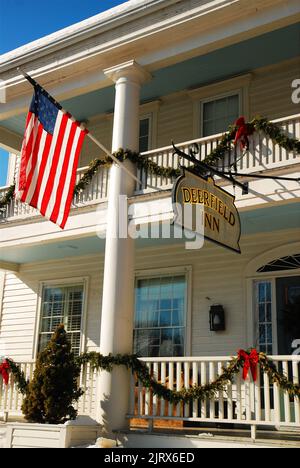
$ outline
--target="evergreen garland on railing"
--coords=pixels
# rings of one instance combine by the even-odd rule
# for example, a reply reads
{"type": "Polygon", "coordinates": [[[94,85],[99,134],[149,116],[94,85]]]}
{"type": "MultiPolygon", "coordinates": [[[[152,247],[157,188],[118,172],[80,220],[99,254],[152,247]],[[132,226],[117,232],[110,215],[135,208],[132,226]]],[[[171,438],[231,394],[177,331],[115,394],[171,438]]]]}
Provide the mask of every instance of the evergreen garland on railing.
{"type": "MultiPolygon", "coordinates": [[[[269,121],[265,118],[257,117],[245,124],[248,134],[251,135],[255,132],[262,132],[276,144],[288,151],[300,154],[300,141],[294,138],[289,138],[280,125],[269,121]]],[[[173,179],[179,177],[181,173],[180,169],[168,167],[163,167],[151,160],[151,158],[133,151],[120,149],[113,154],[121,162],[128,160],[137,165],[138,168],[157,176],[173,179]]],[[[233,124],[221,138],[215,149],[202,161],[207,165],[215,165],[221,160],[225,158],[226,154],[234,149],[234,143],[239,127],[233,124]]],[[[90,184],[94,176],[98,171],[100,167],[109,167],[114,163],[111,157],[107,156],[103,159],[96,159],[90,162],[89,167],[75,187],[74,191],[74,195],[78,195],[82,191],[90,184]]],[[[0,210],[3,210],[10,203],[14,196],[15,189],[15,185],[11,185],[4,196],[0,200],[0,210]]]]}
{"type": "Polygon", "coordinates": [[[26,395],[27,390],[28,388],[29,382],[26,378],[25,374],[21,369],[19,365],[17,364],[12,360],[8,358],[6,360],[9,365],[11,373],[12,373],[14,379],[14,383],[16,384],[18,390],[22,395],[26,395]]]}
{"type": "MultiPolygon", "coordinates": [[[[105,356],[96,352],[84,353],[76,359],[77,364],[83,366],[90,363],[92,370],[111,372],[115,366],[123,366],[130,370],[144,388],[151,390],[154,395],[167,401],[174,404],[183,403],[188,403],[197,400],[213,399],[217,397],[217,393],[225,391],[228,384],[233,383],[234,376],[238,374],[245,365],[245,360],[239,355],[231,360],[226,367],[222,367],[222,372],[213,382],[203,385],[195,385],[189,388],[182,388],[180,391],[172,390],[155,379],[151,374],[147,365],[136,355],[111,355],[105,356]]],[[[293,397],[300,398],[300,385],[289,381],[287,377],[278,371],[274,362],[267,357],[264,353],[259,353],[259,357],[258,362],[261,366],[261,370],[268,375],[270,384],[276,384],[283,390],[293,397]]],[[[15,382],[20,393],[25,395],[29,384],[24,373],[14,361],[7,359],[15,382]]]]}

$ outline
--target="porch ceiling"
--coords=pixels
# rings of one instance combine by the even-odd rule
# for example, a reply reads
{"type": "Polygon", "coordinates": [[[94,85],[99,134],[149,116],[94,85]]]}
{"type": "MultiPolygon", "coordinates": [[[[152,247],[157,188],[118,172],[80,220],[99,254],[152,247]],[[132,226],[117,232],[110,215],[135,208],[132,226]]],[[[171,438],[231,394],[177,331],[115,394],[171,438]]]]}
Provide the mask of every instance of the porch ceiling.
{"type": "MultiPolygon", "coordinates": [[[[230,46],[153,72],[153,80],[142,87],[141,101],[148,101],[182,90],[195,87],[199,87],[208,83],[219,81],[237,75],[248,72],[254,69],[284,61],[298,56],[300,46],[299,27],[298,23],[230,46]]],[[[112,111],[114,104],[114,86],[97,90],[62,102],[64,108],[68,109],[78,120],[87,120],[93,116],[106,113],[112,111]]],[[[0,126],[10,130],[20,135],[23,133],[25,122],[25,114],[0,121],[0,126]]]]}
{"type": "MultiPolygon", "coordinates": [[[[105,240],[99,238],[95,235],[87,237],[70,239],[65,241],[59,241],[45,242],[34,245],[15,247],[0,247],[0,269],[1,267],[1,262],[10,262],[14,267],[19,264],[55,260],[71,257],[99,254],[104,253],[105,244],[105,240]]],[[[300,229],[300,202],[286,204],[239,213],[241,217],[242,230],[241,245],[243,244],[243,236],[289,229],[300,229]]],[[[186,241],[177,238],[165,239],[138,239],[136,242],[136,249],[174,244],[182,244],[186,241]]]]}

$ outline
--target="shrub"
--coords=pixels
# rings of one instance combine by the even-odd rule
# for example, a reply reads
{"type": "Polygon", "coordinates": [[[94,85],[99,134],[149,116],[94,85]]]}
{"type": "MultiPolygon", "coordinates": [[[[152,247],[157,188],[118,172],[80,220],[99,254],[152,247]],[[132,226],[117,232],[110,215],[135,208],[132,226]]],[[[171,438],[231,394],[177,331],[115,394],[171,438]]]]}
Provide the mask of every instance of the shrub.
{"type": "Polygon", "coordinates": [[[80,367],[76,362],[74,355],[71,351],[71,346],[67,338],[67,334],[62,324],[57,329],[47,347],[39,355],[37,359],[36,367],[32,381],[29,383],[25,398],[22,407],[22,411],[27,421],[36,423],[49,424],[62,424],[69,420],[74,420],[77,416],[77,412],[73,406],[78,400],[83,393],[78,387],[78,378],[80,374],[80,367]]]}

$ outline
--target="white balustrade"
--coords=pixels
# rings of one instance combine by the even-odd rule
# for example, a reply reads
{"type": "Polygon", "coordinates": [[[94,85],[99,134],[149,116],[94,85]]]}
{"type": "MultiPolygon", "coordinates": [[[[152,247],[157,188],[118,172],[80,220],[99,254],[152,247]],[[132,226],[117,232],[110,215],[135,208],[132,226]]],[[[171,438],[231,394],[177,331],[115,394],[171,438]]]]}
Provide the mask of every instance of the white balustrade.
{"type": "MultiPolygon", "coordinates": [[[[77,409],[79,415],[85,415],[95,417],[97,410],[97,371],[92,369],[91,364],[87,364],[82,367],[79,382],[80,388],[84,391],[83,395],[75,406],[77,409]]],[[[9,417],[22,416],[22,411],[21,409],[23,401],[23,395],[18,390],[13,376],[10,372],[9,384],[5,385],[1,376],[0,377],[0,415],[6,419],[9,417]]],[[[18,364],[25,375],[27,380],[31,380],[34,374],[35,364],[34,362],[23,362],[18,364]]]]}
{"type": "MultiPolygon", "coordinates": [[[[235,376],[233,381],[225,386],[224,391],[217,392],[216,398],[174,405],[153,395],[152,391],[144,388],[137,380],[132,379],[130,417],[151,420],[179,420],[192,422],[242,424],[254,426],[295,427],[300,428],[300,401],[298,397],[292,397],[276,384],[271,384],[268,375],[260,370],[256,382],[254,382],[250,373],[246,381],[243,380],[242,371],[235,376]]],[[[231,359],[230,357],[190,357],[185,358],[142,358],[148,367],[151,375],[156,377],[157,381],[171,389],[180,390],[184,388],[188,389],[196,385],[204,385],[214,381],[222,372],[223,367],[227,367],[231,359]]],[[[272,356],[271,358],[279,371],[294,383],[299,383],[300,363],[300,356],[272,356]]]]}
{"type": "MultiPolygon", "coordinates": [[[[273,143],[270,138],[260,133],[256,133],[249,137],[250,146],[248,151],[241,152],[239,147],[234,150],[220,163],[219,168],[226,171],[234,166],[235,170],[239,173],[249,174],[263,171],[283,168],[300,162],[299,154],[282,149],[279,145],[273,143]]],[[[160,165],[177,169],[182,165],[189,168],[192,164],[179,158],[174,152],[173,146],[167,146],[165,147],[142,153],[145,156],[160,165]]],[[[222,136],[222,134],[212,136],[179,143],[175,142],[176,147],[188,154],[190,145],[197,144],[199,148],[199,153],[195,156],[199,161],[203,161],[216,147],[222,136]]],[[[137,185],[136,189],[138,193],[150,186],[165,189],[170,188],[173,181],[165,177],[159,177],[152,174],[147,174],[142,168],[138,172],[138,179],[143,182],[143,187],[137,185]]],[[[300,114],[275,120],[273,122],[281,126],[288,136],[292,138],[300,139],[300,114]]],[[[173,136],[175,141],[176,135],[173,136]]]]}

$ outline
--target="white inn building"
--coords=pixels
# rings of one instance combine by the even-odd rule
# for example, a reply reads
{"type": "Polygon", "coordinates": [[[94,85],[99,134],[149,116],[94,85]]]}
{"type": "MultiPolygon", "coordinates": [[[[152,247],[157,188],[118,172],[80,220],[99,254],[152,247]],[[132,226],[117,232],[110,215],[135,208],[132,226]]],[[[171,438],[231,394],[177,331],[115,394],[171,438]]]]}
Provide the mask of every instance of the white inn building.
{"type": "MultiPolygon", "coordinates": [[[[215,175],[215,184],[234,196],[241,223],[240,254],[208,240],[199,249],[187,248],[186,241],[171,224],[170,236],[163,236],[162,227],[173,221],[172,190],[175,181],[140,170],[127,161],[126,166],[142,183],[136,183],[117,165],[99,170],[88,187],[74,198],[70,217],[63,231],[27,205],[13,201],[0,212],[0,355],[7,356],[22,364],[28,375],[32,375],[37,354],[44,347],[59,323],[65,324],[74,352],[99,351],[103,354],[138,353],[161,383],[178,390],[213,381],[238,350],[253,347],[270,355],[278,367],[293,383],[299,383],[300,361],[300,200],[300,155],[283,149],[261,132],[250,137],[249,150],[236,153],[235,163],[239,174],[237,182],[250,184],[246,195],[241,187],[215,175]],[[127,226],[127,208],[122,205],[118,217],[115,208],[121,194],[130,207],[129,223],[138,238],[113,236],[121,221],[127,226]],[[212,323],[212,312],[221,311],[217,321],[221,328],[212,323]],[[263,180],[255,175],[273,176],[263,180]],[[292,180],[282,180],[271,177],[285,177],[292,180]]],[[[298,0],[131,0],[117,7],[0,56],[0,82],[7,87],[0,104],[0,145],[11,152],[7,186],[0,188],[0,198],[7,192],[17,173],[26,116],[33,90],[17,67],[22,68],[37,80],[103,144],[114,151],[120,148],[138,151],[161,166],[178,168],[181,161],[173,152],[172,141],[184,152],[193,143],[199,144],[201,161],[216,147],[222,134],[242,115],[248,121],[258,114],[276,123],[291,137],[300,139],[299,81],[300,77],[300,5],[298,0]]],[[[300,401],[270,383],[266,374],[261,374],[257,382],[239,377],[213,400],[183,405],[171,405],[141,387],[125,368],[115,368],[112,373],[93,372],[88,367],[82,371],[81,384],[86,391],[79,404],[80,416],[98,423],[105,433],[116,433],[129,446],[166,446],[197,443],[191,435],[208,430],[216,435],[201,446],[222,439],[222,428],[254,429],[267,430],[288,432],[295,438],[300,428],[300,401]],[[180,430],[180,438],[166,438],[163,431],[180,430]],[[137,427],[147,428],[153,433],[136,431],[137,427]]],[[[0,415],[13,422],[21,418],[21,398],[11,381],[8,388],[0,383],[0,415]]],[[[87,138],[80,158],[78,181],[91,161],[105,156],[94,143],[87,138]]],[[[16,438],[12,446],[27,445],[16,438]]],[[[206,231],[217,227],[206,222],[206,231]]],[[[1,424],[0,435],[9,425],[1,424]]]]}

